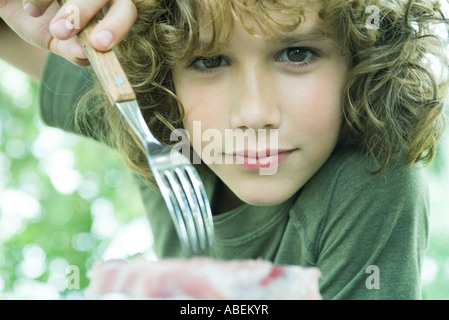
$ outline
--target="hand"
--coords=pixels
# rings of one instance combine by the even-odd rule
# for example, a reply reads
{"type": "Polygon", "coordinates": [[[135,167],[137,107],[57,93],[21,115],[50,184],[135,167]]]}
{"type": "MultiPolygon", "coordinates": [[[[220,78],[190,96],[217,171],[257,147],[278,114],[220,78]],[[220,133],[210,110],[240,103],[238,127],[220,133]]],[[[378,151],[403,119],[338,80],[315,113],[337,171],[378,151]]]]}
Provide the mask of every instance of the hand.
{"type": "Polygon", "coordinates": [[[106,51],[112,48],[125,38],[137,18],[137,9],[131,0],[69,0],[61,7],[54,0],[26,0],[22,2],[17,0],[0,0],[0,17],[19,35],[29,43],[57,54],[78,65],[88,65],[85,54],[76,38],[76,34],[98,13],[107,11],[102,19],[92,32],[90,39],[92,44],[97,50],[106,51]]]}

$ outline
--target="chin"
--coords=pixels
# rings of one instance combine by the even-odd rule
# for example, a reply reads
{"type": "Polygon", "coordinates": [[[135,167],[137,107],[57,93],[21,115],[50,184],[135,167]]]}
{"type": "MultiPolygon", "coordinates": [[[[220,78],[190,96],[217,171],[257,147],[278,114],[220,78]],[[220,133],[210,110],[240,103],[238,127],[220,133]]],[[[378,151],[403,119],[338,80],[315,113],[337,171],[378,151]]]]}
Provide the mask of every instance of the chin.
{"type": "Polygon", "coordinates": [[[248,189],[244,190],[235,190],[234,192],[242,201],[251,205],[258,206],[267,206],[276,205],[284,202],[294,195],[298,189],[288,190],[281,188],[254,188],[248,191],[248,189]]]}

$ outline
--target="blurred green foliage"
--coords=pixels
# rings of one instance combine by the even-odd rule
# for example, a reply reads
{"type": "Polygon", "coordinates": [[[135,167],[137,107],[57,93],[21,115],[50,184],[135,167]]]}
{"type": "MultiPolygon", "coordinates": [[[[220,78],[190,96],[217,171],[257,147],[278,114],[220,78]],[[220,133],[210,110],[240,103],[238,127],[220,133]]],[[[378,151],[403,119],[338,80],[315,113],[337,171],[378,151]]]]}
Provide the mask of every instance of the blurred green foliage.
{"type": "MultiPolygon", "coordinates": [[[[145,234],[147,227],[140,196],[129,171],[125,168],[115,152],[94,141],[46,127],[41,122],[38,111],[38,87],[20,72],[0,61],[0,290],[7,299],[9,292],[13,297],[38,298],[80,298],[82,289],[88,284],[87,271],[95,261],[113,257],[125,258],[141,252],[151,256],[151,235],[145,234]],[[71,274],[67,266],[76,266],[79,270],[79,289],[67,287],[67,281],[71,274]]],[[[445,139],[435,163],[426,169],[431,183],[432,213],[430,225],[431,235],[428,253],[423,271],[423,299],[449,299],[449,215],[447,211],[449,207],[449,171],[446,165],[449,161],[449,139],[445,139]]]]}
{"type": "Polygon", "coordinates": [[[436,159],[430,166],[426,168],[430,184],[430,219],[429,226],[430,234],[428,250],[423,271],[423,299],[434,300],[449,300],[449,130],[446,130],[445,135],[439,147],[436,159]]]}
{"type": "MultiPolygon", "coordinates": [[[[124,226],[145,217],[139,192],[130,173],[123,165],[116,153],[95,141],[42,125],[38,109],[38,85],[32,82],[20,72],[0,61],[0,292],[8,292],[19,297],[54,298],[59,295],[76,297],[88,283],[86,272],[95,261],[102,259],[124,226]],[[67,289],[68,266],[76,266],[79,270],[79,290],[75,288],[67,289]]],[[[131,239],[137,243],[126,243],[130,248],[121,247],[117,255],[110,253],[111,257],[125,258],[142,250],[151,249],[151,239],[147,236],[140,239],[131,239]]]]}

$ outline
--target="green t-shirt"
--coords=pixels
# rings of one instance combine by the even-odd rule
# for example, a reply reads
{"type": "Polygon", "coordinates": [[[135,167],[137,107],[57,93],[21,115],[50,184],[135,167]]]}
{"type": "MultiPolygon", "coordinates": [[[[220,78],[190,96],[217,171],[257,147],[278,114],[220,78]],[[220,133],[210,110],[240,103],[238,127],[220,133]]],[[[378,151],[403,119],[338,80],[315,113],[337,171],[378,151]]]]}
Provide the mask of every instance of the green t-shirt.
{"type": "MultiPolygon", "coordinates": [[[[318,267],[321,272],[320,289],[323,299],[421,299],[420,274],[428,239],[428,194],[427,185],[421,170],[413,166],[408,167],[392,163],[381,174],[374,176],[367,173],[367,168],[373,168],[368,159],[362,157],[361,152],[354,148],[337,147],[325,164],[293,197],[283,203],[272,206],[253,206],[247,204],[213,217],[216,236],[214,248],[205,254],[220,259],[266,259],[276,263],[318,267]]],[[[50,125],[73,131],[73,117],[68,116],[80,96],[89,86],[89,73],[84,69],[72,65],[53,55],[48,62],[42,82],[41,101],[43,119],[50,125]]],[[[169,213],[159,191],[139,180],[142,197],[153,231],[156,251],[159,258],[183,256],[169,213]]],[[[203,178],[210,200],[214,197],[216,178],[212,173],[203,173],[203,178]]]]}

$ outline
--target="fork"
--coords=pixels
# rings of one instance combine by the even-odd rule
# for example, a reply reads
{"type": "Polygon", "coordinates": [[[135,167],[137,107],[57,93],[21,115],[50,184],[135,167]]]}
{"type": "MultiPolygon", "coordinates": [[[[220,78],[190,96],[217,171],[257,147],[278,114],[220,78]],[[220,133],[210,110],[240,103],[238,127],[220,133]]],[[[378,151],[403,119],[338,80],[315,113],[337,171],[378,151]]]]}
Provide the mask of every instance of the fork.
{"type": "MultiPolygon", "coordinates": [[[[179,239],[184,252],[188,255],[213,246],[214,236],[213,221],[209,201],[204,186],[198,173],[188,158],[171,148],[162,144],[151,133],[138,105],[135,94],[114,51],[100,52],[91,46],[89,36],[92,30],[98,23],[95,17],[88,24],[77,36],[86,54],[112,105],[116,106],[140,141],[145,151],[147,161],[171,215],[179,239]]],[[[66,1],[59,1],[61,7],[66,1]]]]}
{"type": "Polygon", "coordinates": [[[202,181],[196,170],[187,158],[180,153],[160,143],[151,133],[142,115],[138,103],[134,100],[130,101],[116,102],[117,107],[141,142],[145,150],[147,160],[157,184],[160,189],[174,222],[175,228],[185,253],[195,252],[206,249],[206,238],[210,247],[213,246],[214,231],[210,206],[202,181]]]}

